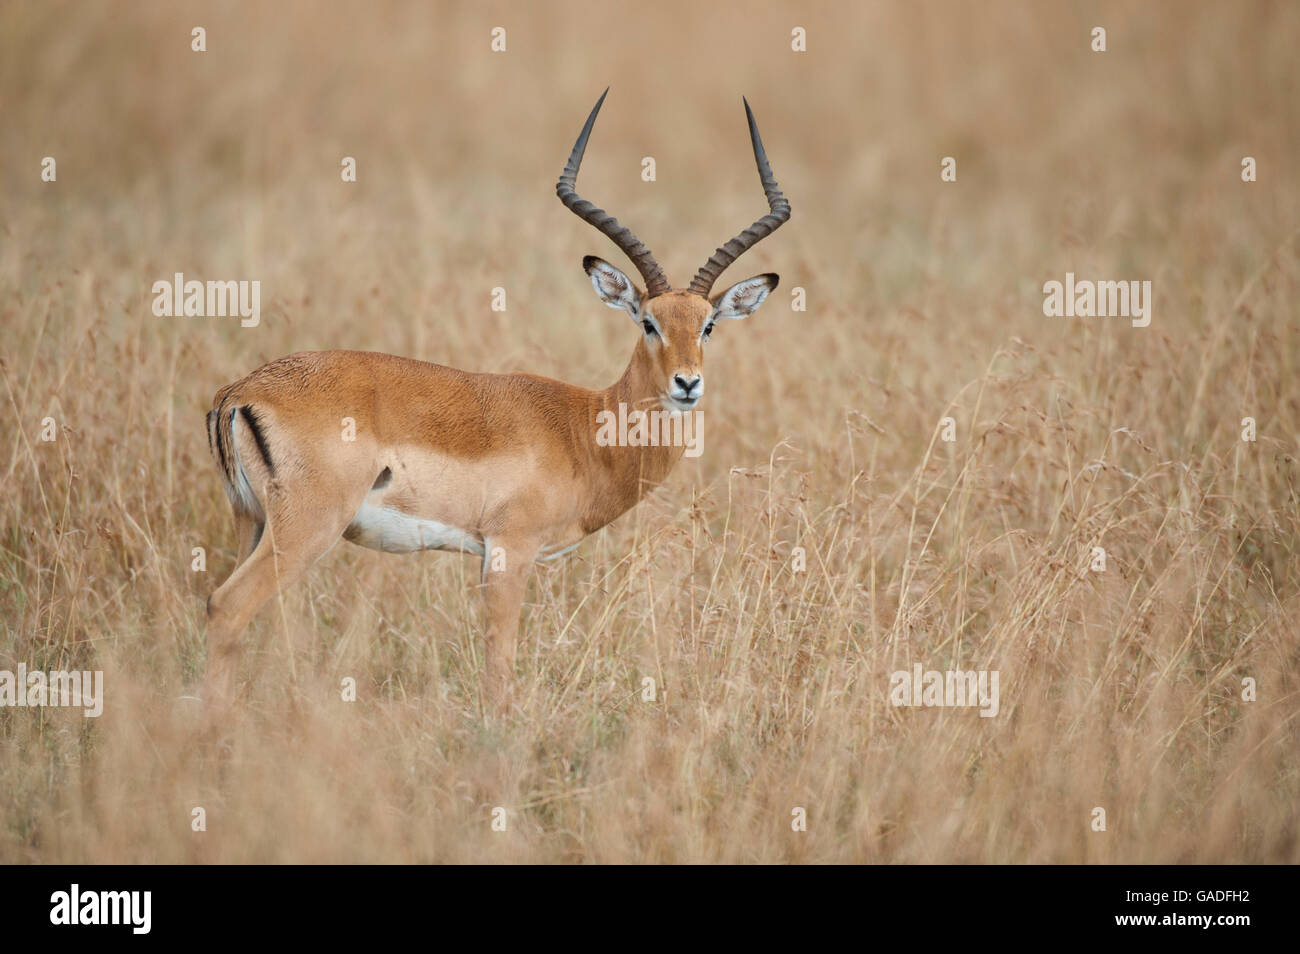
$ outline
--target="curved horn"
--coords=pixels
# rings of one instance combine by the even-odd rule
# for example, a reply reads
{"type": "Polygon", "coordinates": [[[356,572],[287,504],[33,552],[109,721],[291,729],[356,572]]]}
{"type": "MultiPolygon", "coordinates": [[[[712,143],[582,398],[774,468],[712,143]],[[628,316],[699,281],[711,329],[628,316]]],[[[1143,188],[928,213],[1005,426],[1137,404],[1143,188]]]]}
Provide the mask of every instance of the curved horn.
{"type": "Polygon", "coordinates": [[[608,86],[591,112],[575,144],[556,187],[557,194],[565,206],[610,238],[634,264],[646,282],[648,295],[653,298],[671,289],[663,271],[652,254],[628,228],[620,225],[615,218],[578,195],[575,190],[576,178],[594,122],[609,91],[608,86]]]}
{"type": "Polygon", "coordinates": [[[770,212],[717,250],[697,273],[689,287],[689,291],[707,297],[713,285],[721,273],[742,254],[774,231],[790,218],[791,208],[775,180],[759,134],[754,115],[748,103],[744,100],[754,154],[759,175],[769,204],[770,212]]]}

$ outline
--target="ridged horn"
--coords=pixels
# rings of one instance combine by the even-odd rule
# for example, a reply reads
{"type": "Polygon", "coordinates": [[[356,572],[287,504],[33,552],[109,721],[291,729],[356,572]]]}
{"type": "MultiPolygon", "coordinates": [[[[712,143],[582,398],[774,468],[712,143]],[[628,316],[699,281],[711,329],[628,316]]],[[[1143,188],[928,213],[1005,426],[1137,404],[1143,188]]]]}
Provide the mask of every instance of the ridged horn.
{"type": "Polygon", "coordinates": [[[590,134],[609,89],[607,88],[592,110],[576,142],[556,186],[557,195],[566,207],[610,238],[634,264],[646,283],[648,295],[653,298],[671,289],[663,271],[648,248],[626,227],[621,225],[615,218],[578,195],[575,190],[576,179],[590,134]]]}
{"type": "Polygon", "coordinates": [[[778,228],[790,218],[791,208],[775,180],[762,143],[753,112],[747,101],[744,101],[756,164],[769,206],[770,212],[716,250],[692,280],[688,291],[707,297],[712,287],[722,272],[742,254],[778,228]]]}

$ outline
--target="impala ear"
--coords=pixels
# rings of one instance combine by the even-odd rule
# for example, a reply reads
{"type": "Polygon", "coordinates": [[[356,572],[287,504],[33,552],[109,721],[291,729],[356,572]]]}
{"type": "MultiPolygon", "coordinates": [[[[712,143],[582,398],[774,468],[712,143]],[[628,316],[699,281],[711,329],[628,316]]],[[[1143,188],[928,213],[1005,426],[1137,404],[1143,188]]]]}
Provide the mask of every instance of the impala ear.
{"type": "Polygon", "coordinates": [[[644,295],[623,272],[598,257],[589,255],[583,259],[583,267],[590,278],[597,295],[608,307],[625,310],[635,319],[638,317],[644,295]]]}
{"type": "Polygon", "coordinates": [[[744,319],[754,312],[777,286],[779,282],[779,275],[772,273],[766,273],[737,283],[713,299],[713,319],[744,319]]]}

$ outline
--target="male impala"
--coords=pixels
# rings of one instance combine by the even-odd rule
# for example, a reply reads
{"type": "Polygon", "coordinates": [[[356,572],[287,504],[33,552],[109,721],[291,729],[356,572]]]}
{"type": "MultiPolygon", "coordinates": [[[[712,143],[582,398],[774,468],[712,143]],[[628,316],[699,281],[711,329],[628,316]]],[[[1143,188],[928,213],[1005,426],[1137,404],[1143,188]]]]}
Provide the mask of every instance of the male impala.
{"type": "Polygon", "coordinates": [[[581,131],[556,187],[564,205],[613,240],[646,280],[643,292],[619,269],[591,255],[582,264],[602,302],[630,314],[640,333],[630,361],[618,382],[594,391],[530,374],[473,373],[393,355],[353,351],[305,352],[275,360],[218,392],[208,419],[209,442],[234,511],[239,547],[239,565],[208,600],[208,705],[230,702],[240,634],[256,611],[341,539],[396,554],[434,548],[481,556],[486,618],[485,689],[499,705],[509,698],[521,606],[532,562],[560,555],[634,506],[647,491],[663,481],[684,451],[680,446],[611,446],[597,439],[598,415],[620,407],[693,413],[703,392],[702,350],[717,320],[747,318],[777,285],[778,275],[765,274],[739,282],[713,298],[707,297],[717,278],[736,258],[789,219],[790,207],[772,175],[752,112],[745,102],[753,152],[771,212],[717,250],[683,291],[672,289],[650,251],[625,226],[575,193],[576,176],[604,94],[581,131]],[[355,421],[355,440],[342,440],[344,417],[355,421]]]}

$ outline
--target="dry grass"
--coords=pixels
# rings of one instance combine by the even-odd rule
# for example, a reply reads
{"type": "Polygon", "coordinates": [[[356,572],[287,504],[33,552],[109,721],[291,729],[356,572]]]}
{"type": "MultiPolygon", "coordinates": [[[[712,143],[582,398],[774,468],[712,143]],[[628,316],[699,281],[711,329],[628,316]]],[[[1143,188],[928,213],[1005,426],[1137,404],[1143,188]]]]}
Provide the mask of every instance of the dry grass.
{"type": "Polygon", "coordinates": [[[1283,3],[1070,5],[856,4],[785,13],[775,4],[484,7],[22,3],[0,6],[0,280],[4,437],[0,450],[0,667],[105,669],[108,708],[97,722],[66,711],[0,710],[0,860],[10,862],[479,861],[1294,862],[1300,859],[1297,443],[1300,93],[1300,9],[1283,3]],[[635,226],[678,283],[761,208],[739,102],[748,94],[796,217],[726,276],[779,270],[784,286],[752,321],[721,328],[710,351],[705,454],[561,564],[538,570],[525,607],[519,670],[523,709],[503,724],[482,716],[479,615],[473,561],[443,554],[397,558],[342,545],[250,628],[244,670],[256,679],[224,755],[197,745],[173,707],[204,665],[203,600],[233,564],[234,530],[206,445],[203,417],[215,389],[279,354],[316,347],[369,347],[481,370],[525,369],[596,387],[618,376],[637,332],[591,297],[579,257],[617,254],[555,201],[551,187],[583,115],[606,82],[614,86],[583,170],[583,191],[635,226]],[[153,317],[150,284],[172,273],[263,281],[263,323],[153,317]],[[911,664],[1000,670],[1002,713],[890,707],[888,675],[911,664]],[[1069,270],[1083,277],[1152,279],[1154,322],[1044,318],[1040,287],[1069,270]],[[1109,26],[1109,53],[1087,51],[1092,25],[1109,26]],[[339,183],[341,156],[358,157],[360,183],[339,183]],[[507,25],[509,53],[490,54],[488,32],[507,25]],[[941,155],[958,157],[958,183],[939,182],[941,155]],[[207,26],[209,52],[189,52],[191,26],[207,26]],[[809,53],[788,50],[794,24],[809,29],[809,53]],[[1240,182],[1241,156],[1258,158],[1260,182],[1240,182]],[[789,287],[807,288],[809,312],[790,311],[789,287]],[[61,423],[56,444],[37,440],[45,415],[61,423]],[[57,184],[38,181],[44,155],[58,158],[57,184]],[[657,157],[658,182],[639,181],[641,156],[657,157]],[[190,572],[191,547],[208,548],[208,573],[190,572]],[[1108,550],[1107,572],[1087,572],[1093,545],[1108,550]],[[644,675],[666,690],[654,704],[640,701],[644,675]],[[494,285],[508,288],[509,311],[488,310],[494,285]],[[508,809],[509,832],[489,830],[492,807],[508,809]],[[360,701],[340,701],[342,677],[358,679],[360,701]],[[956,442],[935,439],[941,417],[956,419],[956,442]],[[807,807],[809,831],[790,831],[792,807],[807,807]],[[1092,807],[1108,810],[1108,832],[1089,830],[1092,807]],[[207,833],[189,830],[193,806],[207,809],[207,833]],[[1239,440],[1246,415],[1258,419],[1258,442],[1239,440]],[[1258,701],[1241,701],[1242,678],[1258,680],[1258,701]],[[807,572],[792,570],[792,547],[807,549],[807,572]]]}

